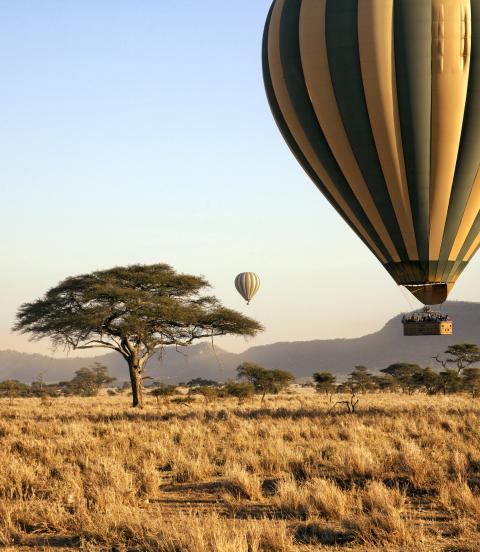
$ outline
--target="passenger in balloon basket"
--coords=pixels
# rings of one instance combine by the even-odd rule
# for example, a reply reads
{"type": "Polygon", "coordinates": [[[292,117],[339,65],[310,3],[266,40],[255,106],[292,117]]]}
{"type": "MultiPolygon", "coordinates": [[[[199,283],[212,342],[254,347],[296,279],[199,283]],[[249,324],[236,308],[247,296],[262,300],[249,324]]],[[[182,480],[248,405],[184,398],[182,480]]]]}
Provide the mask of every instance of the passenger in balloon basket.
{"type": "Polygon", "coordinates": [[[431,306],[424,306],[422,310],[403,315],[402,319],[402,323],[404,327],[404,335],[408,336],[417,335],[451,335],[453,332],[453,321],[449,315],[441,312],[432,310],[431,306]]]}

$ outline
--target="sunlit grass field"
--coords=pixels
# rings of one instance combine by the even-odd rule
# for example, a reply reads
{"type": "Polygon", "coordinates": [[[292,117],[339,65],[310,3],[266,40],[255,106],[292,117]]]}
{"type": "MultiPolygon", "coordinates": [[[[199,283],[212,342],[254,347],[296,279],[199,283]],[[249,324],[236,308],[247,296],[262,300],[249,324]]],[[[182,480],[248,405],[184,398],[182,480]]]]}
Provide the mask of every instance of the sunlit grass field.
{"type": "Polygon", "coordinates": [[[190,405],[147,397],[147,406],[142,412],[129,408],[129,396],[49,399],[1,399],[0,408],[0,544],[7,550],[99,550],[182,552],[270,552],[338,550],[381,550],[463,552],[480,551],[480,400],[463,395],[427,397],[423,395],[373,394],[361,397],[355,414],[345,414],[341,405],[333,409],[327,397],[308,390],[292,390],[280,396],[268,397],[262,405],[258,397],[241,404],[232,398],[207,404],[200,396],[190,405]]]}

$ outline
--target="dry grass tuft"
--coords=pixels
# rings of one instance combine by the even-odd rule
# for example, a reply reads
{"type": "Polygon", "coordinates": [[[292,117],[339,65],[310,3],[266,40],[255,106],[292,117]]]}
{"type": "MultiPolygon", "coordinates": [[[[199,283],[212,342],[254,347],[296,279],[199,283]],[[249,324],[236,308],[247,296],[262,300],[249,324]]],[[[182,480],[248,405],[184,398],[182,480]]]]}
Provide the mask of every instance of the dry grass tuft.
{"type": "Polygon", "coordinates": [[[257,399],[240,405],[234,399],[208,404],[198,398],[190,405],[167,402],[158,406],[153,398],[142,413],[130,410],[127,396],[57,399],[47,406],[37,399],[1,400],[0,408],[0,546],[17,550],[32,549],[150,552],[280,552],[336,550],[354,551],[397,550],[409,552],[479,550],[480,534],[480,400],[458,397],[374,395],[363,398],[355,416],[331,411],[319,395],[304,393],[268,398],[262,406],[257,399]]]}

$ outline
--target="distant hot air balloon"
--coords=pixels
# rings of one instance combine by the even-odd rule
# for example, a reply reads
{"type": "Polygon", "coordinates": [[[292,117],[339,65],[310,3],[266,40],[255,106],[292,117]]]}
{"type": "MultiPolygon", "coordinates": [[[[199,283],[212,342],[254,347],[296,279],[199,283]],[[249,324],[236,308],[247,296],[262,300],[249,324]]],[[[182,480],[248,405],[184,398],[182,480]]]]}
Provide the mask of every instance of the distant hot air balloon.
{"type": "Polygon", "coordinates": [[[235,279],[235,286],[237,290],[240,294],[247,302],[248,305],[251,300],[260,288],[260,279],[255,273],[251,272],[245,272],[238,275],[235,279]]]}
{"type": "Polygon", "coordinates": [[[289,147],[311,179],[399,285],[403,285],[425,304],[441,304],[480,245],[480,0],[275,0],[268,16],[263,41],[263,66],[265,86],[273,115],[289,147]]]}

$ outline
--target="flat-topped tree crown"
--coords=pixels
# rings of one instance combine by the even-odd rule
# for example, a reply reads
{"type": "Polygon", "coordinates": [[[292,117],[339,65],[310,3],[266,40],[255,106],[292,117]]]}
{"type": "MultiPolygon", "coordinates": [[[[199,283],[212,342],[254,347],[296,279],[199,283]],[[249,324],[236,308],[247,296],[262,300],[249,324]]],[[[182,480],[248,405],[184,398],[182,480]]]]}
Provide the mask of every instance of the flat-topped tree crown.
{"type": "Polygon", "coordinates": [[[119,352],[128,363],[132,386],[134,406],[142,406],[142,373],[146,362],[157,350],[169,345],[186,346],[199,339],[230,334],[248,336],[254,336],[264,329],[260,323],[222,305],[218,299],[205,293],[210,284],[202,277],[178,273],[167,264],[119,267],[68,278],[48,291],[45,296],[33,302],[23,304],[18,311],[14,330],[31,335],[32,339],[50,338],[55,346],[70,349],[108,348],[119,352]]]}

